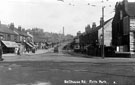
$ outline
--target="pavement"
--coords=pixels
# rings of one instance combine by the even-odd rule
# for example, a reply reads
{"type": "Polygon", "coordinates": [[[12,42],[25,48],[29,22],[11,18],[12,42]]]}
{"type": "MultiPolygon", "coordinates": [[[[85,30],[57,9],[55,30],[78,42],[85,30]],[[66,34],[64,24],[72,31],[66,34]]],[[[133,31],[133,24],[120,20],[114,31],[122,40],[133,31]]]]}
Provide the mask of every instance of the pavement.
{"type": "MultiPolygon", "coordinates": [[[[50,49],[38,49],[35,53],[29,52],[28,54],[28,52],[21,54],[24,55],[31,55],[42,54],[50,51],[54,49],[52,48],[48,48],[50,49]]],[[[15,53],[6,53],[8,54],[3,54],[3,57],[12,56],[17,56],[17,54],[15,53]]]]}
{"type": "Polygon", "coordinates": [[[42,49],[38,50],[34,53],[25,53],[20,56],[16,54],[3,54],[4,61],[7,62],[14,61],[12,62],[17,61],[47,61],[62,62],[78,62],[87,63],[85,62],[89,63],[87,62],[92,63],[135,63],[135,58],[115,58],[117,57],[113,58],[109,57],[111,58],[104,58],[104,59],[100,57],[94,57],[90,56],[90,58],[83,57],[83,55],[82,54],[78,55],[80,54],[74,55],[66,54],[61,52],[61,51],[58,53],[53,53],[53,49],[55,48],[51,48],[49,49],[42,49]],[[49,52],[48,54],[44,54],[48,52],[49,52]]]}
{"type": "Polygon", "coordinates": [[[54,48],[51,48],[47,49],[39,49],[34,53],[30,52],[28,53],[24,53],[20,55],[18,55],[15,53],[10,53],[4,54],[2,55],[4,59],[4,61],[24,61],[28,59],[29,57],[29,60],[33,58],[32,57],[37,55],[42,54],[53,51],[54,48]]]}

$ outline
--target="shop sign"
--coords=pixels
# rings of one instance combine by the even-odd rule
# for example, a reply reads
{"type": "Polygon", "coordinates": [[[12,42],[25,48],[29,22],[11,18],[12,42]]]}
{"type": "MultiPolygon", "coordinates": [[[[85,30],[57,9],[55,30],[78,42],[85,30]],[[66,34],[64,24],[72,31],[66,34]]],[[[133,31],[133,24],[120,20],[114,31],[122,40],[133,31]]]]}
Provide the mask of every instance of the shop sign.
{"type": "Polygon", "coordinates": [[[135,44],[134,33],[132,32],[130,32],[130,50],[131,52],[135,50],[135,44]]]}
{"type": "Polygon", "coordinates": [[[18,47],[17,43],[16,42],[6,41],[2,41],[5,45],[6,47],[13,48],[18,47]]]}
{"type": "Polygon", "coordinates": [[[135,31],[135,19],[130,19],[130,29],[131,31],[135,31]]]}

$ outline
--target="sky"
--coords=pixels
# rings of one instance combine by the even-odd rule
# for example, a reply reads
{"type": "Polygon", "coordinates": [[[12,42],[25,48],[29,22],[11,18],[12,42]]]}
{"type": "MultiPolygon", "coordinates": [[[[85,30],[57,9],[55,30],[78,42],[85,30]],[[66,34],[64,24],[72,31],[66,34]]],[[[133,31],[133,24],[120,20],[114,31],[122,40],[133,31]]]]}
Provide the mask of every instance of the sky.
{"type": "MultiPolygon", "coordinates": [[[[35,28],[35,27],[44,29],[44,32],[49,32],[62,33],[63,31],[62,32],[63,26],[65,30],[65,34],[69,34],[76,35],[77,32],[79,31],[83,32],[85,31],[85,27],[89,24],[92,25],[93,22],[96,22],[97,25],[99,25],[99,21],[102,15],[102,6],[105,6],[105,10],[104,12],[105,16],[105,20],[106,20],[113,17],[115,12],[114,11],[114,7],[117,1],[122,1],[120,0],[103,0],[105,2],[101,3],[102,0],[68,0],[64,0],[64,2],[56,0],[0,0],[0,20],[2,24],[7,24],[14,23],[15,25],[15,27],[21,26],[22,28],[29,29],[35,28]]],[[[128,0],[131,1],[135,1],[135,0],[128,0]]]]}

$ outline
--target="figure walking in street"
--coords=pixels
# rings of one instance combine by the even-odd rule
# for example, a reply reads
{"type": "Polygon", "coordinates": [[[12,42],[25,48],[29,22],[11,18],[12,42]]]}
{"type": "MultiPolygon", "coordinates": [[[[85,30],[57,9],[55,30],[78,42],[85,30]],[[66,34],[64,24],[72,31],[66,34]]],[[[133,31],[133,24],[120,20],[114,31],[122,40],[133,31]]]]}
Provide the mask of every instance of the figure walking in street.
{"type": "Polygon", "coordinates": [[[0,41],[0,61],[1,61],[5,60],[2,58],[3,51],[2,46],[0,41]]]}
{"type": "Polygon", "coordinates": [[[59,52],[58,45],[54,48],[54,53],[58,53],[59,52]]]}
{"type": "Polygon", "coordinates": [[[17,53],[17,55],[21,55],[20,52],[20,45],[19,45],[17,53]]]}

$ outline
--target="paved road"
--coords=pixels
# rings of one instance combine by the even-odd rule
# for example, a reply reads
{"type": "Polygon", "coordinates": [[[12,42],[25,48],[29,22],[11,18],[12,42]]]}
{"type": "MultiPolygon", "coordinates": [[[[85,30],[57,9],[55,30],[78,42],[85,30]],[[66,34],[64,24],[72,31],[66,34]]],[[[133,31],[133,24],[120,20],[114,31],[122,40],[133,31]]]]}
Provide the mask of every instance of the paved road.
{"type": "Polygon", "coordinates": [[[0,85],[135,85],[135,66],[134,59],[116,59],[108,58],[110,59],[92,58],[82,58],[81,55],[73,56],[74,55],[65,54],[61,51],[60,53],[53,53],[53,49],[51,49],[51,50],[45,53],[33,55],[11,56],[13,57],[11,59],[10,56],[6,56],[4,62],[0,62],[0,85]]]}
{"type": "Polygon", "coordinates": [[[52,48],[48,50],[40,50],[34,54],[33,53],[27,54],[26,54],[19,56],[15,54],[7,54],[3,56],[4,60],[4,62],[8,62],[23,61],[47,61],[62,62],[81,62],[96,63],[133,63],[135,62],[135,58],[108,58],[102,59],[101,57],[97,57],[89,56],[92,58],[85,58],[85,55],[76,54],[72,55],[66,53],[61,50],[59,53],[53,53],[53,48],[52,48]]]}
{"type": "MultiPolygon", "coordinates": [[[[134,85],[135,81],[135,63],[114,63],[116,64],[112,63],[108,64],[109,63],[103,64],[98,63],[72,62],[63,62],[45,61],[17,61],[15,62],[4,62],[0,64],[0,85],[134,85]]],[[[55,56],[49,56],[52,57],[57,57],[55,56]]]]}

